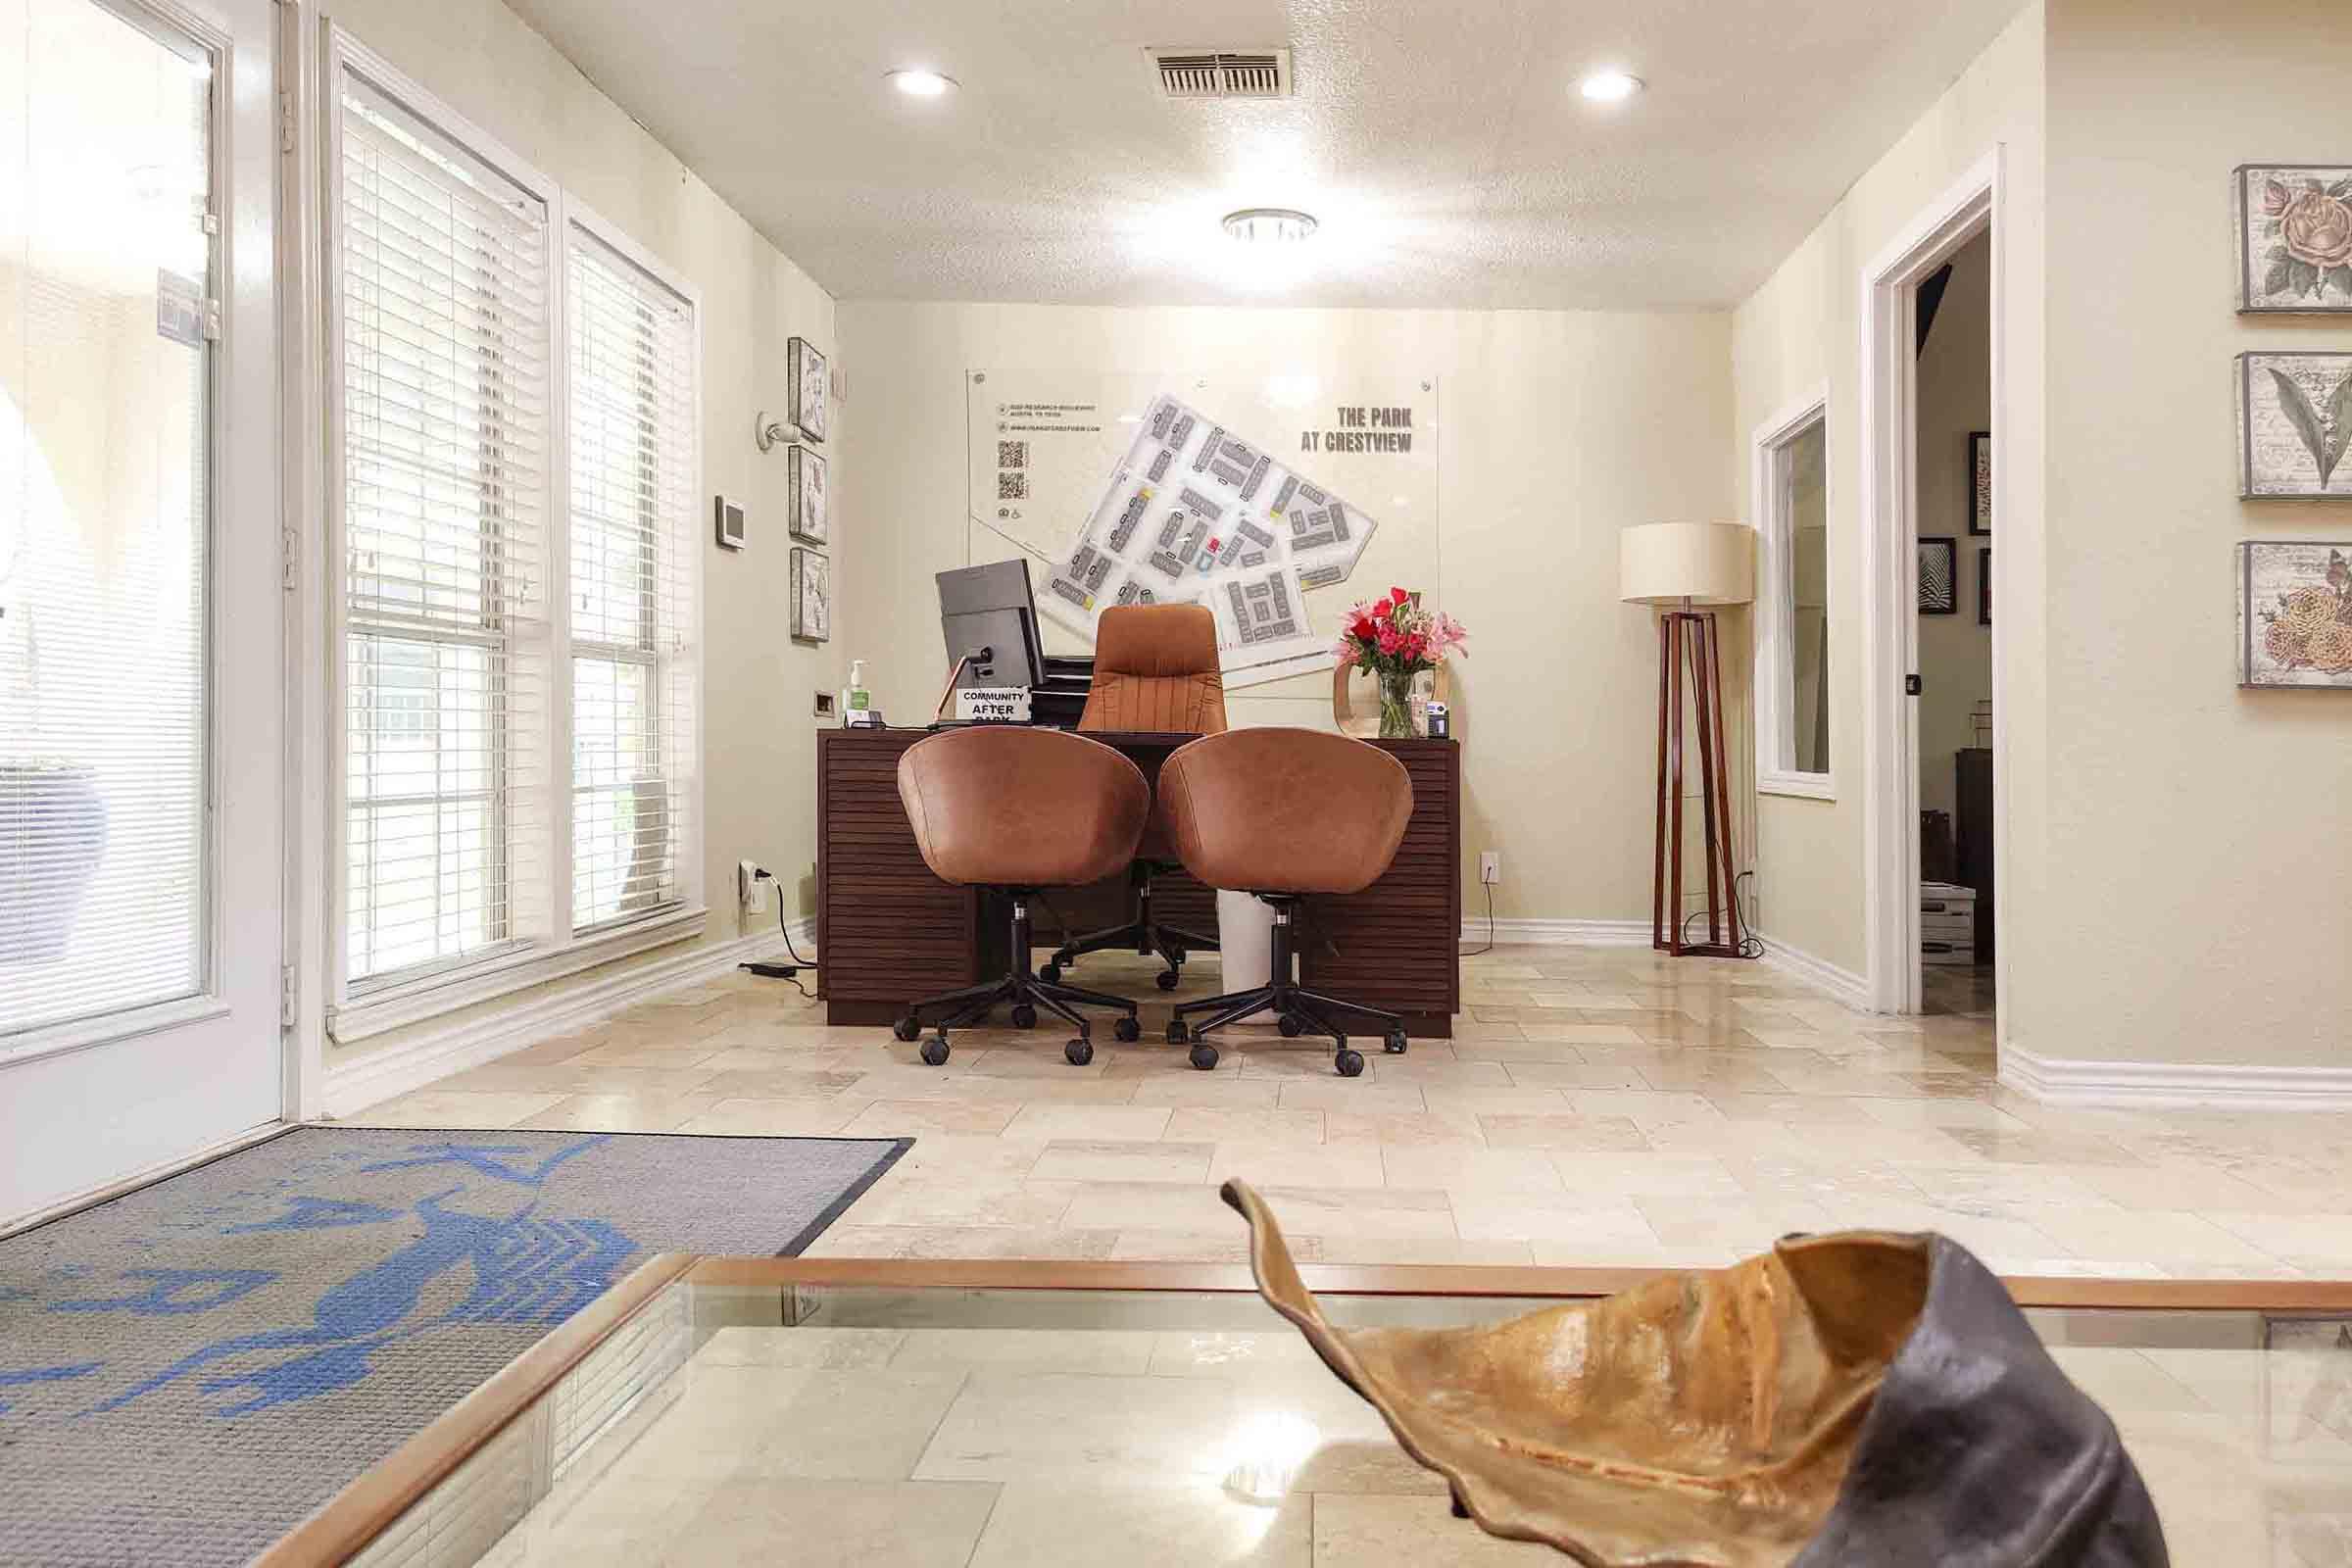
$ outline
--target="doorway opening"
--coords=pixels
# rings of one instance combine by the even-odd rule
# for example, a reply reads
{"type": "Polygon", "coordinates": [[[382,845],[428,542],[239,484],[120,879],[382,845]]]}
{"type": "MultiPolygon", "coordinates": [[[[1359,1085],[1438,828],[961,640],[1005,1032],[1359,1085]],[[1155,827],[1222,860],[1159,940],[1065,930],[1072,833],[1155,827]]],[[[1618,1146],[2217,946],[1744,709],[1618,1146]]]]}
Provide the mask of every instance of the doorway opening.
{"type": "Polygon", "coordinates": [[[1997,888],[2004,848],[1998,560],[1993,538],[2006,491],[1996,460],[2003,361],[1999,154],[1993,154],[1924,213],[1863,272],[1863,531],[1866,976],[1871,1006],[1887,1013],[1998,1013],[1997,888]]]}

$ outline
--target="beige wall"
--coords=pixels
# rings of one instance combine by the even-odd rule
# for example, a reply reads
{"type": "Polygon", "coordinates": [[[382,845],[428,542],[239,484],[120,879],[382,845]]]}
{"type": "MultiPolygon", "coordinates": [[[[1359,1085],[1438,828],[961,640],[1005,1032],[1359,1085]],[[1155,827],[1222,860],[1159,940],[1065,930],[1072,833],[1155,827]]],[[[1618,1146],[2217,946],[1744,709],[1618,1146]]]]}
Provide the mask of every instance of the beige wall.
{"type": "Polygon", "coordinates": [[[2352,160],[2343,83],[2352,72],[2352,33],[2339,7],[2308,3],[2216,6],[2172,0],[2049,0],[2049,409],[2048,888],[2027,930],[2003,938],[2063,958],[2064,968],[2026,974],[2011,1038],[2043,1056],[2344,1067],[2352,1019],[2352,693],[2236,690],[2232,656],[2231,551],[2244,538],[2352,539],[2352,505],[2239,503],[2233,480],[2231,357],[2246,349],[2352,349],[2352,318],[2242,319],[2236,317],[2227,189],[2233,165],[2266,159],[2352,160]]]}
{"type": "Polygon", "coordinates": [[[1918,474],[1917,535],[1949,538],[1955,540],[1957,613],[1918,616],[1918,666],[1924,682],[1916,722],[1922,809],[1955,810],[1955,751],[1977,745],[1972,715],[1975,705],[1992,697],[1990,629],[1978,620],[1979,552],[1993,540],[1970,534],[1969,432],[1990,429],[1990,238],[1979,237],[1954,258],[1952,274],[1917,367],[1918,474]]]}
{"type": "MultiPolygon", "coordinates": [[[[2042,16],[2039,3],[2028,7],[1939,99],[1852,187],[1824,220],[1735,314],[1732,345],[1741,515],[1749,515],[1746,434],[1819,385],[1830,386],[1831,747],[1836,800],[1768,796],[1757,802],[1758,927],[1780,943],[1858,976],[1865,967],[1863,852],[1860,564],[1859,316],[1863,269],[1982,160],[1999,151],[2005,191],[1994,263],[2001,281],[2006,357],[1996,390],[2011,513],[2000,520],[2011,600],[2003,608],[2011,678],[2004,717],[2012,766],[2039,767],[2040,706],[2023,673],[2039,663],[2039,564],[2041,406],[2042,16]]],[[[2003,895],[2029,893],[2040,828],[2033,802],[2017,797],[2010,804],[2009,869],[2003,895]]]]}
{"type": "MultiPolygon", "coordinates": [[[[1655,635],[1649,615],[1616,601],[1618,529],[1639,521],[1734,515],[1723,453],[1732,447],[1729,322],[1721,314],[1646,314],[1135,309],[843,303],[839,316],[857,420],[842,455],[858,476],[840,495],[838,530],[855,541],[841,612],[844,654],[866,659],[877,699],[897,720],[919,719],[936,698],[943,664],[932,573],[966,562],[965,370],[980,368],[1184,372],[1230,377],[1295,373],[1436,376],[1441,410],[1438,521],[1420,586],[1470,628],[1471,656],[1455,672],[1456,732],[1465,745],[1465,910],[1478,915],[1477,853],[1500,850],[1505,873],[1494,903],[1498,917],[1624,919],[1647,915],[1655,731],[1655,635]]],[[[1328,681],[1236,701],[1236,721],[1328,724],[1328,681]]],[[[1731,714],[1736,759],[1746,745],[1743,706],[1731,714]]],[[[1729,672],[1743,705],[1745,672],[1729,672]]],[[[1744,614],[1732,630],[1744,647],[1744,614]]]]}
{"type": "MultiPolygon", "coordinates": [[[[723,492],[748,506],[753,543],[741,554],[721,552],[702,525],[705,578],[704,881],[711,917],[702,941],[729,940],[747,929],[734,900],[735,861],[751,858],[775,871],[793,912],[812,909],[813,811],[812,692],[842,685],[841,642],[808,646],[787,640],[786,458],[782,447],[763,457],[751,440],[755,412],[786,407],[786,341],[797,333],[829,352],[835,347],[834,304],[826,294],[515,15],[494,0],[334,0],[329,14],[352,34],[556,180],[699,288],[702,310],[705,495],[723,492]]],[[[849,466],[838,459],[846,414],[834,419],[832,483],[845,485],[849,466]]],[[[338,1058],[402,1043],[394,1033],[336,1054],[338,1058]]],[[[773,904],[749,929],[774,929],[773,904]]],[[[837,577],[856,552],[834,549],[837,577]]]]}

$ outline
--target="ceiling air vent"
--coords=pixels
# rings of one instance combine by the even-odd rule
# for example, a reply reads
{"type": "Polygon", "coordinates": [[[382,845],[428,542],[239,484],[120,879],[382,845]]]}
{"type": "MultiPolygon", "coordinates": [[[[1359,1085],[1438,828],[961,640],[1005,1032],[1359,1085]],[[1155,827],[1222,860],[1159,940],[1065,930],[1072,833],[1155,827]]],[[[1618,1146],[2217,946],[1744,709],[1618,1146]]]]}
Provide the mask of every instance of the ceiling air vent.
{"type": "Polygon", "coordinates": [[[1150,49],[1146,51],[1154,66],[1163,97],[1178,98],[1280,97],[1289,95],[1293,87],[1290,50],[1235,51],[1150,49]]]}

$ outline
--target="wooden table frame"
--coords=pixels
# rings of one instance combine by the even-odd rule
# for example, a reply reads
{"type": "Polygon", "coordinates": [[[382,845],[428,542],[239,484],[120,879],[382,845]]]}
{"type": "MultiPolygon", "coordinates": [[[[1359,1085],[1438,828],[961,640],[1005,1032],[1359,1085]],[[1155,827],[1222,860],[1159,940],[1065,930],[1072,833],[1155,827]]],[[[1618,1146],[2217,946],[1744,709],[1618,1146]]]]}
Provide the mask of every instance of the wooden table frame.
{"type": "MultiPolygon", "coordinates": [[[[664,1253],[649,1260],[359,1478],[254,1560],[257,1568],[299,1568],[346,1562],[532,1406],[564,1377],[675,1284],[743,1288],[837,1288],[1252,1295],[1256,1289],[1247,1266],[1190,1263],[740,1257],[664,1253]]],[[[2280,1316],[2352,1314],[2352,1281],[2209,1281],[2016,1277],[2003,1280],[2018,1304],[2029,1308],[2267,1313],[2280,1316]]],[[[1581,1299],[1619,1294],[1676,1269],[1306,1264],[1298,1270],[1308,1288],[1322,1295],[1581,1299]]]]}

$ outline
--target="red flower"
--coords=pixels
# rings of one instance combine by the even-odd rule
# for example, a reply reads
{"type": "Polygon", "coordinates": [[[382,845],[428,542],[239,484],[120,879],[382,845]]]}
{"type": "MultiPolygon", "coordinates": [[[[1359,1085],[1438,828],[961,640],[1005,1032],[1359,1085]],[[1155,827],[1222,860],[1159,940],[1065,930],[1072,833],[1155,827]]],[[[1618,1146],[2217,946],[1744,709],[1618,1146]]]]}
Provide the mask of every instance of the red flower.
{"type": "Polygon", "coordinates": [[[1393,606],[1402,606],[1408,603],[1410,599],[1408,591],[1401,587],[1393,587],[1391,591],[1390,602],[1393,606]]]}

